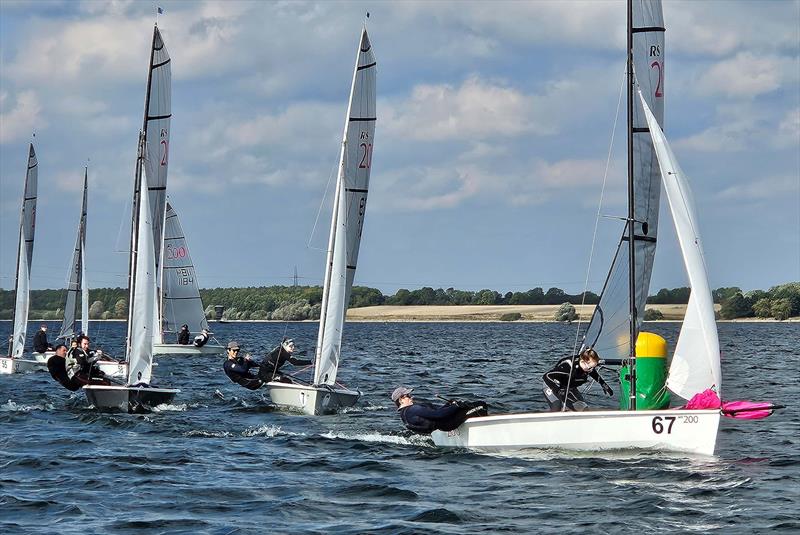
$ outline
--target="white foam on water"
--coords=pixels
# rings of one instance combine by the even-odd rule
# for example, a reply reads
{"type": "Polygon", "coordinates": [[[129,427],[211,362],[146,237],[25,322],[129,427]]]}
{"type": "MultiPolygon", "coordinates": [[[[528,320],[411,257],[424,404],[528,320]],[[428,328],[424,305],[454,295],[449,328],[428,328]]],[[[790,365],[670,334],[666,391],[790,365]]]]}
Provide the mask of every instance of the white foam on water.
{"type": "Polygon", "coordinates": [[[175,405],[169,404],[161,404],[152,408],[153,412],[183,412],[187,410],[187,404],[179,404],[175,405]]]}
{"type": "Polygon", "coordinates": [[[53,405],[49,403],[45,403],[41,405],[20,405],[12,400],[8,400],[8,402],[4,404],[0,405],[0,412],[19,412],[24,413],[39,410],[47,411],[55,409],[53,405]]]}
{"type": "Polygon", "coordinates": [[[184,433],[184,436],[189,437],[215,438],[226,438],[232,436],[231,432],[225,431],[217,431],[194,430],[184,433]]]}
{"type": "Polygon", "coordinates": [[[242,436],[247,437],[264,436],[268,437],[283,436],[308,436],[304,433],[297,433],[281,430],[280,426],[270,425],[263,425],[261,426],[248,428],[241,432],[242,436]]]}
{"type": "Polygon", "coordinates": [[[402,436],[398,435],[387,435],[379,432],[351,433],[339,433],[331,431],[320,435],[325,438],[365,442],[407,445],[424,446],[429,447],[434,446],[428,437],[421,435],[402,436]]]}

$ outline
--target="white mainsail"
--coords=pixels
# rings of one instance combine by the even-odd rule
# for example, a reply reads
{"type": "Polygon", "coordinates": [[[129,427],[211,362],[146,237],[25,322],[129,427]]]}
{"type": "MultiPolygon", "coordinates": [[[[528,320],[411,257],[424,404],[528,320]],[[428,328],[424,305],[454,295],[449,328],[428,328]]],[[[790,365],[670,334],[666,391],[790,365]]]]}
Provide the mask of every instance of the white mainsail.
{"type": "MultiPolygon", "coordinates": [[[[633,106],[633,186],[634,194],[635,296],[637,315],[637,333],[642,321],[656,247],[660,190],[660,177],[658,165],[643,110],[636,99],[633,106]]],[[[630,352],[630,318],[628,233],[626,225],[597,306],[585,335],[584,346],[595,348],[603,359],[626,359],[630,352]]],[[[647,103],[659,123],[663,127],[664,99],[664,82],[665,32],[661,0],[643,2],[635,1],[632,6],[633,58],[636,81],[641,88],[647,103]]]]}
{"type": "MultiPolygon", "coordinates": [[[[136,215],[137,221],[135,248],[132,253],[134,268],[130,292],[130,321],[128,329],[128,337],[129,343],[127,359],[129,364],[128,385],[143,383],[149,384],[151,377],[153,354],[153,338],[156,326],[153,321],[156,308],[156,280],[155,253],[152,229],[152,214],[149,203],[149,196],[142,194],[139,200],[139,209],[136,215]]],[[[140,181],[141,191],[144,192],[145,181],[142,174],[140,181]]]]}
{"type": "Polygon", "coordinates": [[[155,248],[155,267],[160,268],[160,259],[163,243],[163,227],[166,210],[166,195],[171,114],[171,68],[169,55],[157,26],[154,29],[145,106],[144,128],[146,145],[144,168],[147,179],[147,188],[152,216],[152,231],[155,248]]]}
{"type": "Polygon", "coordinates": [[[208,328],[208,324],[200,295],[194,267],[184,233],[177,214],[169,201],[166,206],[166,217],[164,227],[164,255],[162,265],[162,337],[164,343],[175,343],[175,336],[183,324],[188,325],[190,332],[195,333],[208,328]],[[168,332],[172,337],[166,340],[168,332]]]}
{"type": "Polygon", "coordinates": [[[376,63],[367,32],[363,27],[355,65],[343,138],[330,235],[315,365],[314,384],[335,384],[341,349],[342,332],[356,268],[364,220],[372,158],[376,117],[376,63]]]}
{"type": "Polygon", "coordinates": [[[15,305],[12,340],[9,354],[14,358],[21,358],[24,351],[29,310],[30,306],[29,296],[31,267],[34,242],[36,213],[38,181],[38,162],[32,142],[29,149],[20,223],[17,269],[15,288],[15,305]]]}
{"type": "Polygon", "coordinates": [[[75,335],[75,322],[77,315],[78,294],[81,293],[82,305],[81,330],[82,334],[88,334],[88,288],[85,275],[85,241],[87,210],[88,169],[85,169],[81,214],[75,248],[70,266],[70,271],[64,310],[64,316],[58,338],[63,339],[69,339],[75,335]]]}
{"type": "Polygon", "coordinates": [[[704,255],[695,209],[694,198],[687,180],[655,118],[642,97],[644,112],[649,126],[657,155],[664,187],[674,222],[691,288],[690,298],[670,367],[667,385],[672,392],[686,399],[711,387],[721,396],[720,350],[711,290],[708,281],[704,255]]]}

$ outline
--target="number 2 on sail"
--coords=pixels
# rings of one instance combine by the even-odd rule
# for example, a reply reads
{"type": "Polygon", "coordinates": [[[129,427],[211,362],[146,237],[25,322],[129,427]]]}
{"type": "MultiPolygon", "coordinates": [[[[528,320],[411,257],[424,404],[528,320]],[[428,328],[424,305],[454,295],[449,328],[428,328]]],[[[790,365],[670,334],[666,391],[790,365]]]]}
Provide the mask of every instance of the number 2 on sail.
{"type": "Polygon", "coordinates": [[[363,153],[361,161],[358,168],[370,168],[371,164],[372,152],[372,143],[361,143],[360,146],[363,150],[363,153]]]}

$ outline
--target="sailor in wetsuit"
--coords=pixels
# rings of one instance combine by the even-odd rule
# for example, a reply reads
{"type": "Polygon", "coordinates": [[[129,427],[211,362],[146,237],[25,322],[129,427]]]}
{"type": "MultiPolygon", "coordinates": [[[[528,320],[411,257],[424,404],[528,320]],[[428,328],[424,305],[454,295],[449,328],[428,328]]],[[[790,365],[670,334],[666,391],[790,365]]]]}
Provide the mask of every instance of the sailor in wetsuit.
{"type": "Polygon", "coordinates": [[[468,418],[478,416],[484,416],[488,414],[486,402],[449,402],[437,408],[430,404],[414,403],[411,393],[414,389],[403,386],[395,388],[391,395],[392,400],[398,408],[401,418],[408,429],[418,434],[430,434],[433,430],[451,431],[457,428],[468,418]]]}
{"type": "Polygon", "coordinates": [[[189,329],[187,324],[183,324],[177,336],[177,340],[178,344],[183,345],[188,345],[190,340],[190,334],[189,329]]]}
{"type": "Polygon", "coordinates": [[[232,341],[227,344],[227,358],[223,366],[225,374],[234,382],[250,390],[256,390],[262,386],[265,382],[250,373],[251,368],[260,366],[249,355],[239,356],[240,347],[237,341],[232,341]]]}
{"type": "Polygon", "coordinates": [[[33,351],[39,353],[44,353],[53,349],[53,348],[49,343],[47,339],[47,324],[42,323],[38,332],[34,335],[33,342],[33,351]]]}
{"type": "Polygon", "coordinates": [[[293,382],[291,378],[280,373],[280,369],[288,362],[296,366],[307,366],[312,364],[312,360],[297,358],[293,356],[295,352],[295,345],[293,339],[285,339],[282,343],[275,348],[266,356],[259,369],[259,378],[264,382],[276,381],[283,382],[293,382]]]}
{"type": "Polygon", "coordinates": [[[55,354],[47,360],[47,365],[52,377],[61,384],[68,388],[67,383],[69,382],[66,375],[65,359],[67,355],[67,347],[63,344],[57,344],[54,350],[55,354]]]}
{"type": "Polygon", "coordinates": [[[202,329],[200,334],[195,337],[193,341],[193,345],[198,348],[203,347],[209,341],[211,333],[206,329],[202,329]]]}
{"type": "Polygon", "coordinates": [[[101,358],[103,352],[89,352],[90,339],[86,335],[80,334],[76,340],[77,345],[73,347],[62,359],[48,359],[48,368],[52,376],[67,389],[74,391],[89,383],[98,384],[110,384],[104,373],[95,367],[95,363],[101,358]]]}
{"type": "Polygon", "coordinates": [[[551,411],[561,411],[566,400],[566,410],[575,411],[582,411],[586,409],[587,405],[578,389],[591,378],[600,384],[607,395],[613,396],[613,391],[598,373],[596,367],[599,363],[599,356],[593,348],[586,348],[578,357],[567,357],[561,360],[550,370],[542,376],[544,383],[544,394],[551,411]]]}

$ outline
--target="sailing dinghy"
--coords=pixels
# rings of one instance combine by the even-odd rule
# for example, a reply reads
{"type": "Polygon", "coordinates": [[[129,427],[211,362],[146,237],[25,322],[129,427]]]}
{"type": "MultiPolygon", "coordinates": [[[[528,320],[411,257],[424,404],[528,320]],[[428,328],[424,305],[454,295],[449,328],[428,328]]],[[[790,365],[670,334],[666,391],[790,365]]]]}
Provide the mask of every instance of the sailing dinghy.
{"type": "Polygon", "coordinates": [[[171,339],[175,341],[182,325],[187,324],[191,333],[196,334],[209,327],[205,314],[194,267],[186,238],[176,211],[171,204],[167,202],[164,229],[164,246],[161,273],[161,329],[160,336],[154,345],[154,354],[196,355],[201,354],[221,354],[225,352],[224,347],[214,338],[200,348],[191,343],[184,345],[167,341],[171,339]]]}
{"type": "MultiPolygon", "coordinates": [[[[89,292],[86,274],[86,258],[85,254],[88,200],[88,168],[85,168],[81,211],[76,242],[70,267],[64,309],[64,315],[59,333],[56,340],[62,340],[65,345],[69,346],[70,342],[80,334],[89,335],[89,292]],[[78,325],[77,316],[79,295],[81,303],[81,312],[80,329],[77,329],[78,325]]],[[[127,375],[127,364],[111,359],[105,358],[95,362],[95,366],[108,376],[113,377],[123,377],[127,375]]],[[[57,365],[48,361],[48,367],[56,366],[56,370],[64,364],[57,365]]],[[[48,352],[45,358],[49,361],[54,352],[48,352]]]]}
{"type": "Polygon", "coordinates": [[[179,390],[151,386],[153,362],[153,341],[158,331],[157,268],[159,245],[162,241],[165,204],[165,193],[168,140],[170,88],[170,59],[157,26],[155,25],[151,50],[146,99],[144,125],[139,137],[134,187],[131,232],[128,323],[126,357],[127,365],[127,384],[118,386],[88,385],[83,388],[90,403],[100,410],[120,410],[126,412],[140,412],[172,401],[179,390]],[[160,141],[153,143],[151,137],[160,141]]]}
{"type": "Polygon", "coordinates": [[[266,384],[271,398],[276,405],[302,411],[310,415],[329,413],[354,405],[361,395],[360,391],[348,389],[336,381],[342,347],[342,334],[355,273],[364,220],[371,167],[376,117],[376,62],[365,26],[362,31],[354,70],[341,150],[340,161],[333,206],[321,310],[320,324],[315,354],[313,384],[288,383],[273,381],[266,384]]]}
{"type": "MultiPolygon", "coordinates": [[[[718,402],[721,395],[720,350],[712,300],[692,194],[686,177],[679,168],[662,131],[664,86],[664,27],[660,1],[642,2],[628,0],[628,171],[629,211],[626,226],[598,305],[586,333],[583,347],[594,347],[601,356],[620,356],[629,365],[627,410],[507,414],[469,419],[453,432],[434,431],[431,438],[439,446],[474,448],[488,450],[513,450],[533,448],[559,448],[581,450],[641,449],[713,455],[721,415],[740,417],[719,403],[701,404],[692,402],[709,394],[718,402]],[[666,382],[667,388],[700,409],[637,410],[636,354],[635,347],[641,323],[636,311],[644,310],[656,242],[655,238],[660,188],[659,179],[663,183],[691,288],[691,294],[666,382]]],[[[776,406],[766,404],[757,406],[764,410],[760,417],[768,416],[776,406]]]]}
{"type": "Polygon", "coordinates": [[[35,354],[33,359],[23,358],[30,304],[30,277],[34,243],[37,197],[38,175],[38,162],[32,142],[29,146],[29,152],[22,204],[17,255],[17,263],[15,289],[15,304],[13,320],[13,333],[9,342],[8,355],[0,358],[0,374],[8,374],[34,371],[46,368],[46,356],[41,354],[35,354]]]}

